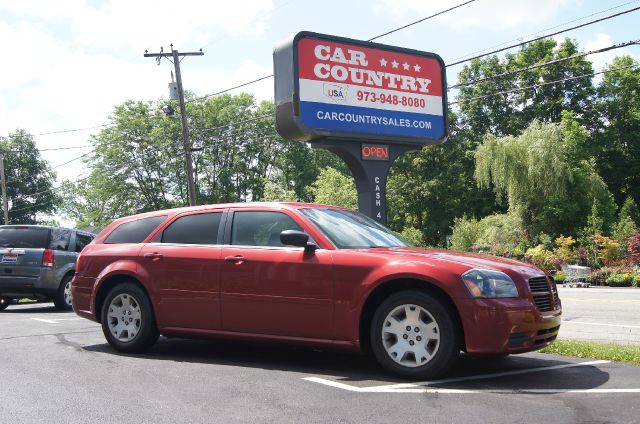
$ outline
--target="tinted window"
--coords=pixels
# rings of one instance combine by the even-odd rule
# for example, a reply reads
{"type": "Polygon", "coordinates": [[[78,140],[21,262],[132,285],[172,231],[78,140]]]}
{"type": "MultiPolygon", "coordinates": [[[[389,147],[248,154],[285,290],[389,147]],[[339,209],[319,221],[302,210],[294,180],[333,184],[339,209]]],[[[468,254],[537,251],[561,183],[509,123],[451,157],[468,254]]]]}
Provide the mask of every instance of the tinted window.
{"type": "Polygon", "coordinates": [[[83,248],[91,242],[93,238],[90,236],[82,234],[77,233],[76,236],[76,244],[75,251],[79,253],[83,250],[83,248]]]}
{"type": "Polygon", "coordinates": [[[155,217],[145,218],[122,224],[115,229],[106,239],[104,243],[108,244],[119,243],[142,243],[156,227],[166,219],[166,216],[155,217]]]}
{"type": "Polygon", "coordinates": [[[49,233],[49,229],[45,228],[21,227],[0,227],[0,247],[31,248],[48,248],[49,233]]]}
{"type": "Polygon", "coordinates": [[[72,231],[67,229],[51,229],[51,237],[50,248],[56,250],[67,251],[69,248],[70,240],[72,231]]]}
{"type": "Polygon", "coordinates": [[[180,217],[166,228],[163,233],[162,238],[162,243],[197,244],[217,244],[218,231],[221,219],[222,213],[205,213],[180,217]]]}
{"type": "Polygon", "coordinates": [[[235,212],[233,216],[232,239],[230,244],[237,245],[268,246],[283,246],[280,240],[280,233],[285,230],[302,230],[290,217],[283,213],[277,212],[235,212]]]}
{"type": "Polygon", "coordinates": [[[323,208],[306,208],[299,211],[305,216],[328,237],[337,248],[364,248],[385,247],[408,246],[409,244],[394,232],[368,217],[358,212],[346,210],[323,208]]]}

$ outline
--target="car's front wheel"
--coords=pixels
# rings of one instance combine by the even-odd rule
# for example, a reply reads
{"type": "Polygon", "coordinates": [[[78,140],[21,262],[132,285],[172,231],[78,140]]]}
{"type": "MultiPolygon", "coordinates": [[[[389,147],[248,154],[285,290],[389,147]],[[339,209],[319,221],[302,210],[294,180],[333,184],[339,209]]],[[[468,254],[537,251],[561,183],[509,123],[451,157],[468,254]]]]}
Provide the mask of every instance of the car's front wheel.
{"type": "Polygon", "coordinates": [[[0,297],[0,311],[2,311],[6,309],[10,304],[11,303],[11,299],[5,298],[0,297]]]}
{"type": "Polygon", "coordinates": [[[136,283],[126,282],[117,285],[108,293],[101,310],[101,321],[104,335],[111,346],[120,352],[135,353],[145,351],[157,341],[159,334],[150,300],[146,293],[136,283]]]}
{"type": "Polygon", "coordinates": [[[410,290],[394,293],[382,303],[375,312],[372,322],[371,331],[372,350],[379,363],[388,370],[402,377],[413,379],[426,379],[438,376],[446,372],[458,358],[460,350],[460,335],[450,311],[438,300],[425,292],[410,290]]]}

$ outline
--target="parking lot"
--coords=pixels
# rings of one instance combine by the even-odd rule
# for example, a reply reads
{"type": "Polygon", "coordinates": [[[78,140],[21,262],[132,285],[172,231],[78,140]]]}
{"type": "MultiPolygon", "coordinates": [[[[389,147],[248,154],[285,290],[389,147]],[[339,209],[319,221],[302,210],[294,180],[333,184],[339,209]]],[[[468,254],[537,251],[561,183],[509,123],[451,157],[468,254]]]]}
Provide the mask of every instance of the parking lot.
{"type": "Polygon", "coordinates": [[[164,338],[146,355],[120,355],[106,344],[99,325],[79,318],[75,314],[56,312],[50,304],[12,306],[0,315],[0,376],[0,414],[5,422],[168,422],[391,422],[531,422],[639,422],[640,367],[599,361],[532,354],[492,359],[462,358],[448,378],[427,382],[402,381],[386,375],[370,357],[295,348],[224,342],[200,341],[164,338]]]}

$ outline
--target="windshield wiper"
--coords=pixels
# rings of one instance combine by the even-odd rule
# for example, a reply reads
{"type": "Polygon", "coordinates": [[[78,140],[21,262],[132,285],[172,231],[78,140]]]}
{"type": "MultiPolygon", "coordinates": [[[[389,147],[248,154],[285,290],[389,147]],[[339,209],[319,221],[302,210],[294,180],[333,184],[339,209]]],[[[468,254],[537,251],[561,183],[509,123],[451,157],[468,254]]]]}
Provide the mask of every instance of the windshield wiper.
{"type": "Polygon", "coordinates": [[[15,245],[11,243],[4,243],[6,244],[1,244],[0,246],[5,247],[11,247],[11,248],[15,247],[15,245]]]}

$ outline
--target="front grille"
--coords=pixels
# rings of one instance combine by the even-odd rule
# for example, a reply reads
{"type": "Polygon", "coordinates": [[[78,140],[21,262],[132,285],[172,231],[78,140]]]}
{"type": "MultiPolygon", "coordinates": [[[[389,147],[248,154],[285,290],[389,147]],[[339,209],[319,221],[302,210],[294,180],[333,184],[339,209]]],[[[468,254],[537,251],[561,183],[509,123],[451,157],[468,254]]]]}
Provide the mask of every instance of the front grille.
{"type": "Polygon", "coordinates": [[[554,284],[548,281],[546,276],[530,278],[529,285],[535,303],[538,309],[542,312],[552,311],[554,308],[554,299],[557,295],[554,296],[554,284]]]}
{"type": "Polygon", "coordinates": [[[545,292],[545,293],[549,292],[549,286],[547,278],[544,276],[540,276],[542,277],[535,277],[530,279],[529,281],[529,285],[532,293],[534,293],[545,292]]]}

